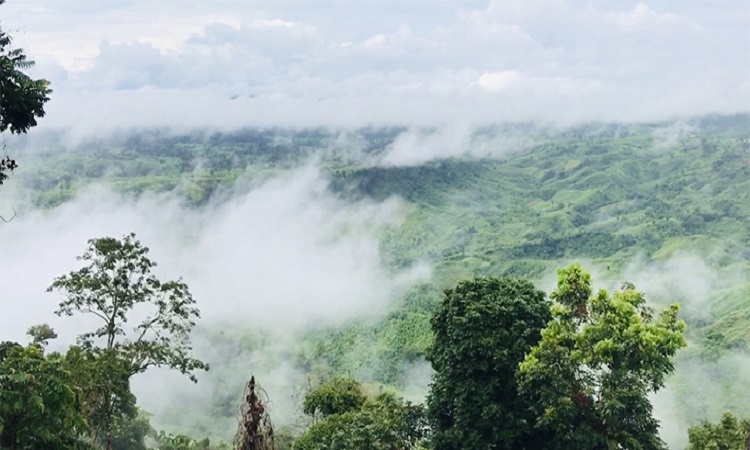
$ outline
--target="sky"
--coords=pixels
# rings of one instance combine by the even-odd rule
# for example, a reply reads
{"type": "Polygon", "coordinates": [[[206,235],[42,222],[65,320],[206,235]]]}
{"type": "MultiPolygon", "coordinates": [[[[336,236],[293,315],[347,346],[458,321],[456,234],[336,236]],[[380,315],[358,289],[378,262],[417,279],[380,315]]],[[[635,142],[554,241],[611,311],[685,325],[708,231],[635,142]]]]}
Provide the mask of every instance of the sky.
{"type": "Polygon", "coordinates": [[[726,113],[750,111],[750,2],[746,0],[652,0],[640,1],[514,0],[467,1],[447,0],[300,0],[260,1],[236,0],[10,0],[0,8],[0,24],[37,63],[31,74],[51,80],[54,93],[40,128],[76,127],[102,129],[138,126],[208,126],[230,128],[249,125],[324,126],[485,124],[512,121],[539,120],[564,124],[598,120],[637,121],[665,120],[713,112],[726,113]]]}

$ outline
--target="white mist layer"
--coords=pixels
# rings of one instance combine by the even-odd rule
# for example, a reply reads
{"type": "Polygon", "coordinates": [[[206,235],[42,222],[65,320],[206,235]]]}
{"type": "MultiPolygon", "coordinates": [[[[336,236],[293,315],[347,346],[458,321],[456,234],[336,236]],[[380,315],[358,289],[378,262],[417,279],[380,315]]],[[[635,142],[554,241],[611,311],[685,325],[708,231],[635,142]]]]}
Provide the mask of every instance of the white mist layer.
{"type": "Polygon", "coordinates": [[[386,149],[386,153],[378,163],[384,166],[418,166],[434,160],[446,159],[465,156],[477,158],[499,159],[532,146],[533,140],[530,136],[523,136],[519,133],[506,132],[505,134],[489,133],[480,133],[478,127],[459,122],[439,127],[432,130],[413,128],[399,134],[395,139],[386,149]]]}
{"type": "Polygon", "coordinates": [[[51,210],[28,210],[0,228],[0,312],[0,339],[26,342],[25,331],[33,324],[44,322],[51,324],[61,336],[51,344],[51,350],[62,350],[95,323],[89,318],[79,316],[59,318],[53,315],[61,294],[44,292],[55,277],[78,268],[75,257],[82,254],[88,239],[135,232],[139,240],[151,249],[150,257],[159,264],[155,271],[161,279],[184,278],[203,313],[194,341],[196,356],[214,364],[211,372],[201,375],[197,387],[183,377],[162,370],[135,377],[133,387],[142,408],[156,413],[184,399],[183,408],[206,411],[199,417],[210,418],[209,406],[219,388],[233,392],[232,404],[238,403],[244,382],[254,373],[265,387],[279,412],[288,418],[295,408],[289,393],[304,386],[304,380],[293,368],[293,344],[299,333],[311,327],[335,326],[356,317],[376,318],[389,308],[391,299],[412,283],[428,280],[430,273],[423,266],[393,274],[382,262],[378,240],[379,229],[400,223],[400,201],[346,203],[332,194],[318,170],[309,166],[283,175],[247,192],[228,193],[232,198],[197,209],[185,208],[174,195],[145,195],[137,199],[99,187],[90,188],[73,200],[51,210]],[[262,351],[249,351],[230,336],[217,345],[208,335],[217,330],[244,331],[254,336],[266,336],[262,351]]]}

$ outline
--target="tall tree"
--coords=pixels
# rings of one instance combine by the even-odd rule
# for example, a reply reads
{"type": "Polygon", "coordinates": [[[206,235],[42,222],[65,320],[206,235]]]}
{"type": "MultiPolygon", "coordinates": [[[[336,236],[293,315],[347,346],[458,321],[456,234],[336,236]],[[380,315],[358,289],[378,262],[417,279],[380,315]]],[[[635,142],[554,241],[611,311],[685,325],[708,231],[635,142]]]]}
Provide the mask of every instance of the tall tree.
{"type": "Polygon", "coordinates": [[[558,271],[558,286],[551,296],[555,302],[552,320],[542,332],[542,340],[531,351],[520,366],[520,385],[524,391],[538,397],[534,409],[540,418],[538,429],[550,433],[553,438],[542,447],[549,449],[570,450],[608,450],[613,449],[662,450],[666,448],[658,433],[658,422],[653,416],[649,395],[662,387],[666,376],[674,370],[672,358],[678,349],[684,346],[684,323],[677,319],[678,305],[670,305],[657,316],[646,306],[644,296],[628,283],[612,295],[603,289],[592,296],[591,276],[575,264],[558,271]]]}
{"type": "Polygon", "coordinates": [[[540,339],[540,332],[550,318],[549,305],[543,292],[537,290],[531,283],[522,280],[486,278],[460,282],[454,289],[446,290],[443,300],[431,321],[434,338],[428,357],[435,371],[427,401],[429,416],[433,434],[432,441],[435,450],[540,448],[534,442],[534,437],[529,432],[533,418],[527,412],[530,406],[525,398],[519,395],[515,382],[517,368],[524,356],[540,339]]]}
{"type": "Polygon", "coordinates": [[[149,249],[136,240],[133,233],[118,239],[108,237],[89,240],[87,250],[77,259],[85,264],[83,268],[55,279],[47,291],[59,290],[66,296],[59,306],[57,315],[89,314],[99,319],[101,326],[79,336],[79,343],[87,361],[95,368],[91,373],[102,373],[91,385],[97,387],[101,396],[92,411],[101,415],[107,449],[112,447],[112,428],[120,404],[127,399],[129,378],[154,366],[169,367],[189,376],[191,380],[196,381],[193,371],[209,369],[207,365],[192,356],[189,336],[199,312],[186,284],[180,280],[162,282],[150,272],[157,265],[147,257],[149,249]],[[144,319],[131,330],[125,330],[125,323],[135,314],[144,319]]]}
{"type": "MultiPolygon", "coordinates": [[[[38,125],[36,119],[45,116],[44,105],[49,99],[50,90],[48,81],[43,79],[33,79],[22,71],[32,67],[34,62],[28,59],[21,48],[12,48],[12,38],[0,27],[0,133],[9,129],[11,133],[25,133],[32,127],[38,125]]],[[[0,159],[0,186],[7,177],[7,172],[12,171],[17,166],[15,161],[3,155],[0,159]]],[[[0,0],[1,6],[6,0],[0,0]]]]}

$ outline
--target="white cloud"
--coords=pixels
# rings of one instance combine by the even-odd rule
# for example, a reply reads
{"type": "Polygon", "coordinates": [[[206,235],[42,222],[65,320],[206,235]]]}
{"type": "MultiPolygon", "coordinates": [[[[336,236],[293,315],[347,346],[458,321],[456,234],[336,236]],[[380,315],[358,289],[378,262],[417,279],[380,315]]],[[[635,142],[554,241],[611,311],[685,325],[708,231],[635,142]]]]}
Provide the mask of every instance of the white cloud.
{"type": "Polygon", "coordinates": [[[506,71],[485,73],[480,76],[477,82],[479,86],[488,91],[492,92],[510,88],[518,84],[521,79],[521,75],[516,71],[508,70],[506,71]]]}
{"type": "Polygon", "coordinates": [[[653,10],[644,3],[640,2],[631,11],[625,12],[607,12],[602,15],[607,21],[627,30],[646,29],[656,27],[669,25],[687,21],[675,14],[669,13],[659,13],[653,10]]]}
{"type": "Polygon", "coordinates": [[[229,321],[262,313],[269,323],[283,324],[287,327],[333,324],[356,315],[370,315],[385,307],[400,283],[415,281],[389,272],[381,263],[376,230],[399,223],[399,201],[347,204],[328,192],[326,182],[314,168],[305,168],[266,183],[246,193],[240,192],[227,202],[213,204],[199,212],[184,208],[172,196],[147,196],[140,199],[129,198],[99,189],[90,190],[73,201],[50,211],[26,211],[5,226],[0,237],[0,272],[5,280],[16,280],[10,285],[3,281],[1,328],[6,338],[21,339],[27,326],[47,319],[65,326],[65,322],[51,318],[57,296],[43,292],[52,278],[72,269],[76,264],[74,257],[82,252],[87,239],[107,235],[117,237],[134,230],[160,263],[159,272],[171,277],[183,276],[198,300],[206,321],[229,321]]]}
{"type": "Polygon", "coordinates": [[[534,140],[528,136],[514,135],[507,131],[486,131],[478,130],[466,123],[454,122],[437,129],[424,129],[414,128],[399,134],[387,148],[385,153],[377,163],[384,166],[414,166],[423,164],[429,161],[465,156],[471,156],[481,158],[500,158],[512,153],[527,149],[534,144],[534,140]]]}
{"type": "Polygon", "coordinates": [[[568,10],[568,6],[566,2],[562,0],[490,0],[485,9],[472,11],[469,15],[479,22],[487,22],[513,24],[524,23],[552,13],[559,13],[568,10]]]}
{"type": "Polygon", "coordinates": [[[299,23],[291,21],[287,21],[280,19],[261,19],[252,21],[251,28],[263,30],[281,30],[298,35],[310,35],[314,34],[316,30],[314,26],[299,23]]]}
{"type": "MultiPolygon", "coordinates": [[[[84,316],[58,317],[52,315],[62,295],[44,292],[54,278],[79,267],[75,257],[83,252],[88,239],[106,236],[119,237],[132,231],[151,251],[149,255],[158,265],[154,272],[162,279],[184,278],[202,313],[194,340],[196,356],[213,364],[211,372],[201,375],[197,387],[178,374],[158,371],[134,378],[134,389],[141,405],[157,415],[170,405],[183,409],[185,404],[198,405],[189,416],[180,415],[186,430],[196,423],[188,421],[200,418],[204,426],[220,419],[206,412],[217,403],[216,392],[232,394],[232,405],[239,399],[243,382],[254,373],[273,398],[275,422],[283,424],[299,412],[290,396],[306,383],[294,367],[300,336],[310,329],[335,326],[353,318],[376,321],[409,286],[430,280],[429,268],[421,266],[395,272],[381,260],[378,237],[382,228],[400,225],[402,204],[396,198],[380,202],[345,202],[327,189],[327,181],[315,167],[304,167],[250,188],[237,187],[199,210],[184,206],[175,195],[145,195],[139,198],[114,193],[102,187],[94,187],[54,210],[23,210],[11,223],[3,224],[0,236],[0,283],[3,289],[0,298],[0,339],[26,342],[25,331],[33,324],[49,322],[61,337],[51,343],[51,349],[62,349],[74,341],[76,335],[95,325],[84,316]],[[248,335],[260,340],[254,352],[243,347],[239,337],[248,335]],[[224,331],[235,334],[217,342],[216,335],[224,331]]],[[[213,428],[211,432],[227,431],[227,439],[232,431],[213,428]]],[[[154,424],[160,424],[164,417],[155,417],[154,424]]],[[[237,426],[233,417],[226,425],[237,426]]]]}
{"type": "Polygon", "coordinates": [[[109,1],[97,5],[41,0],[33,5],[15,0],[3,5],[4,25],[21,29],[16,38],[41,65],[33,73],[50,78],[55,91],[46,123],[81,125],[80,116],[110,117],[105,126],[129,125],[133,118],[150,118],[155,125],[182,123],[180,116],[190,114],[198,124],[252,123],[257,114],[262,121],[277,120],[276,125],[296,124],[319,125],[362,125],[397,121],[403,124],[446,123],[456,117],[485,123],[542,118],[549,121],[594,120],[646,120],[698,113],[747,111],[750,107],[750,42],[738,38],[750,24],[741,2],[723,1],[718,8],[706,8],[692,2],[678,3],[658,0],[604,4],[571,0],[439,2],[408,1],[395,4],[370,1],[340,3],[334,11],[306,1],[258,2],[250,5],[239,0],[144,2],[109,1]],[[121,112],[117,91],[124,89],[140,100],[121,112]],[[226,107],[228,96],[241,100],[226,107]],[[99,99],[93,102],[79,101],[92,95],[99,99]]]}
{"type": "Polygon", "coordinates": [[[651,134],[653,141],[653,145],[655,149],[660,149],[672,147],[680,142],[680,140],[697,130],[695,128],[682,121],[677,121],[672,124],[667,126],[654,129],[651,134]]]}

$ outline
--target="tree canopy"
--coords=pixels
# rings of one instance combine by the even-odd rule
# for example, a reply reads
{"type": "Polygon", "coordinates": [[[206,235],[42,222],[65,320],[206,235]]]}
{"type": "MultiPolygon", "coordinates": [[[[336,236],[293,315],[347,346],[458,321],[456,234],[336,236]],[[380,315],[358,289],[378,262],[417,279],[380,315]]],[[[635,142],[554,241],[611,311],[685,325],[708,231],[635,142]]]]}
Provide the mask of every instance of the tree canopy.
{"type": "Polygon", "coordinates": [[[687,450],[745,450],[750,449],[750,420],[741,420],[730,413],[725,413],[719,423],[715,424],[708,422],[703,423],[690,428],[688,432],[689,438],[689,445],[687,450]]]}
{"type": "Polygon", "coordinates": [[[81,269],[55,279],[47,291],[60,290],[65,296],[57,311],[57,315],[90,314],[99,319],[100,327],[79,335],[79,347],[71,349],[69,357],[76,360],[87,394],[89,419],[95,429],[94,438],[111,450],[115,441],[117,421],[137,419],[135,400],[130,391],[130,377],[154,366],[168,367],[187,375],[195,382],[194,370],[207,370],[208,366],[192,356],[189,334],[199,313],[186,284],[180,280],[162,282],[150,272],[157,264],[147,257],[149,249],[136,240],[133,233],[118,239],[108,237],[89,240],[87,250],[77,259],[85,264],[81,269]],[[126,330],[125,325],[132,314],[139,314],[142,319],[132,330],[126,330]]]}
{"type": "Polygon", "coordinates": [[[208,369],[204,363],[192,357],[189,335],[200,313],[186,284],[180,280],[162,282],[150,272],[157,264],[146,256],[150,250],[141,244],[132,233],[120,239],[108,237],[89,240],[87,250],[77,259],[88,265],[78,270],[56,278],[48,289],[49,293],[57,289],[65,295],[56,313],[69,316],[77,313],[90,314],[100,319],[100,327],[79,336],[79,344],[85,348],[97,347],[117,351],[126,361],[130,375],[142,372],[153,366],[164,366],[178,370],[195,381],[194,370],[208,369]],[[140,314],[147,311],[144,319],[130,331],[123,328],[129,317],[138,306],[140,314]]]}
{"type": "Polygon", "coordinates": [[[520,366],[520,383],[524,392],[537,398],[533,408],[539,419],[537,429],[553,435],[544,448],[566,450],[604,450],[608,449],[661,450],[666,448],[658,433],[658,422],[653,416],[653,410],[648,395],[663,387],[666,376],[674,370],[672,357],[685,343],[683,335],[685,324],[677,319],[678,305],[670,305],[657,316],[646,306],[644,296],[628,283],[612,295],[603,289],[592,295],[591,277],[578,264],[558,271],[558,286],[551,296],[555,303],[552,309],[553,318],[543,331],[541,341],[531,351],[520,366]]]}
{"type": "Polygon", "coordinates": [[[359,409],[366,402],[366,397],[362,391],[360,384],[352,379],[344,377],[336,377],[324,383],[306,394],[303,403],[303,413],[315,418],[324,418],[331,415],[342,414],[359,409]]]}
{"type": "MultiPolygon", "coordinates": [[[[33,79],[23,71],[35,65],[33,61],[29,60],[22,49],[12,47],[12,38],[0,27],[0,133],[8,130],[15,134],[25,133],[32,127],[37,125],[37,119],[45,115],[44,106],[49,100],[50,89],[48,80],[43,79],[33,79]]],[[[15,160],[3,155],[0,159],[0,186],[7,177],[7,172],[14,170],[17,165],[15,160]]],[[[6,0],[0,0],[1,6],[6,0]]]]}
{"type": "Polygon", "coordinates": [[[390,393],[382,393],[373,398],[368,398],[362,391],[361,385],[352,379],[335,378],[308,393],[305,398],[305,412],[315,420],[312,424],[293,444],[293,450],[416,450],[425,448],[428,431],[423,407],[403,400],[390,393]],[[324,412],[318,408],[323,405],[324,412]],[[319,418],[313,415],[320,414],[319,418]]]}
{"type": "Polygon", "coordinates": [[[0,352],[0,448],[10,450],[69,450],[86,448],[86,444],[80,439],[88,429],[86,419],[80,408],[80,392],[72,382],[70,372],[59,354],[45,355],[42,349],[36,345],[23,346],[11,343],[4,343],[0,352]]]}
{"type": "MultiPolygon", "coordinates": [[[[45,116],[44,105],[49,100],[48,96],[51,92],[48,81],[43,79],[33,79],[22,71],[33,66],[34,62],[28,59],[23,50],[19,48],[12,48],[12,38],[0,27],[0,133],[9,130],[13,133],[25,133],[32,127],[38,125],[36,119],[45,116]]],[[[0,6],[6,1],[2,0],[0,6]]]]}
{"type": "Polygon", "coordinates": [[[427,357],[435,370],[427,402],[430,421],[433,428],[432,444],[436,450],[479,449],[511,449],[538,448],[529,432],[531,418],[527,400],[519,395],[515,381],[517,367],[528,350],[539,341],[541,330],[550,318],[549,307],[544,294],[525,280],[486,278],[460,282],[454,289],[446,290],[443,300],[432,320],[434,343],[427,357]]]}

